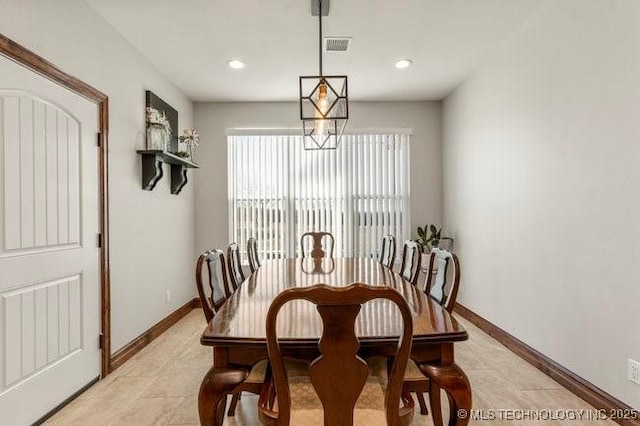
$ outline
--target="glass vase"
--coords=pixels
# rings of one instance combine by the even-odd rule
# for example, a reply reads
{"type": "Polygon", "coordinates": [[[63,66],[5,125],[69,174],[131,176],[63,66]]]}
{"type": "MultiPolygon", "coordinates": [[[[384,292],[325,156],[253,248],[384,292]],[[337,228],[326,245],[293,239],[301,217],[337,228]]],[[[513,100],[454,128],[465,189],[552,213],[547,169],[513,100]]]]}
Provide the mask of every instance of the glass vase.
{"type": "Polygon", "coordinates": [[[166,132],[162,125],[158,125],[151,124],[147,126],[146,135],[146,146],[147,150],[156,150],[165,151],[167,141],[166,132]]]}

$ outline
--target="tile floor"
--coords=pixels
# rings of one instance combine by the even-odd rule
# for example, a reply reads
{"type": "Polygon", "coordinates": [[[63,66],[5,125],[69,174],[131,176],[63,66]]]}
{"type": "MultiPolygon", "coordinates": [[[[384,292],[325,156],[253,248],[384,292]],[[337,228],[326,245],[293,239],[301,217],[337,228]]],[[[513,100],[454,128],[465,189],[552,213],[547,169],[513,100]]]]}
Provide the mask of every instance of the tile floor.
{"type": "MultiPolygon", "coordinates": [[[[45,423],[49,425],[137,425],[198,425],[197,396],[201,379],[209,367],[211,360],[211,348],[199,345],[199,338],[206,322],[201,310],[196,309],[113,373],[93,386],[45,423]]],[[[496,341],[465,320],[460,319],[470,334],[470,340],[456,345],[458,362],[468,375],[472,385],[474,408],[482,410],[495,409],[552,409],[594,410],[589,405],[516,356],[496,341]]],[[[503,419],[488,421],[473,421],[469,424],[504,425],[569,425],[574,426],[616,424],[608,421],[560,420],[534,420],[503,419]]],[[[257,397],[244,393],[235,417],[226,419],[225,426],[259,426],[255,406],[257,397]]],[[[418,426],[433,425],[429,416],[421,416],[417,411],[413,425],[418,426]]]]}

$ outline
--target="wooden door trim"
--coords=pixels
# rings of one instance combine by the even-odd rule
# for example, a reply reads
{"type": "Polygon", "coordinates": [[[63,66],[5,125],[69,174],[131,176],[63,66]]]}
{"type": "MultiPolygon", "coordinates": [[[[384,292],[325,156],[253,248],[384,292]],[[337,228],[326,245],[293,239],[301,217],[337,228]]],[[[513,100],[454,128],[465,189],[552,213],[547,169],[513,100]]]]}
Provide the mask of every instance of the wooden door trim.
{"type": "Polygon", "coordinates": [[[101,372],[102,378],[111,372],[110,360],[111,344],[110,309],[110,280],[109,257],[109,219],[108,174],[108,144],[109,110],[108,96],[90,85],[65,72],[50,62],[0,33],[0,54],[41,75],[80,95],[97,104],[99,111],[99,134],[98,138],[99,148],[99,220],[101,237],[100,258],[101,280],[101,372]]]}

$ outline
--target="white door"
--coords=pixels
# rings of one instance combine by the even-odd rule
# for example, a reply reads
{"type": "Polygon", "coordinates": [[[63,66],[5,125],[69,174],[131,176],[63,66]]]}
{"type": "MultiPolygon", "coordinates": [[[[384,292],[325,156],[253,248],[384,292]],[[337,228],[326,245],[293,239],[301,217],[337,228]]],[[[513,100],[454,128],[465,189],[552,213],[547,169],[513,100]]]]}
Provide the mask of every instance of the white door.
{"type": "Polygon", "coordinates": [[[0,425],[25,425],[37,420],[100,374],[99,332],[100,328],[100,286],[99,249],[96,243],[99,230],[98,185],[98,151],[96,140],[98,125],[98,108],[95,104],[0,55],[0,425]]]}

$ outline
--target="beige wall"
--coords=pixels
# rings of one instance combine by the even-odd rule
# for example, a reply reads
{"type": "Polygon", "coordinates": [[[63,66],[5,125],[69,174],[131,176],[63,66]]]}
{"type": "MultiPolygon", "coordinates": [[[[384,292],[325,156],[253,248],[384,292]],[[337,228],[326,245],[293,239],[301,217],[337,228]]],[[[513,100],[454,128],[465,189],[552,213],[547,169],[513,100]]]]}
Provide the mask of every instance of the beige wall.
{"type": "Polygon", "coordinates": [[[92,85],[110,97],[110,170],[109,174],[111,242],[111,262],[112,352],[118,349],[193,297],[194,287],[192,275],[194,238],[193,218],[194,198],[193,185],[188,185],[179,196],[171,195],[169,189],[169,168],[165,165],[165,176],[153,192],[141,190],[140,158],[134,150],[144,147],[144,127],[145,89],[152,90],[179,111],[180,129],[192,125],[192,102],[179,91],[92,9],[80,0],[53,1],[37,0],[0,0],[0,32],[54,63],[65,71],[92,85]],[[165,291],[171,291],[171,301],[165,304],[165,291]]]}
{"type": "MultiPolygon", "coordinates": [[[[199,252],[213,246],[225,248],[229,242],[228,222],[227,159],[227,146],[225,130],[233,128],[300,128],[298,103],[195,103],[195,124],[204,141],[198,149],[196,161],[203,167],[196,173],[196,247],[199,252]]],[[[410,176],[411,182],[411,213],[413,234],[417,225],[429,221],[441,222],[441,147],[440,138],[441,106],[439,102],[369,102],[365,103],[353,102],[350,106],[350,119],[347,127],[351,129],[412,128],[410,176]]]]}
{"type": "Polygon", "coordinates": [[[534,348],[628,404],[640,409],[640,386],[627,380],[627,358],[640,359],[640,79],[640,3],[635,0],[566,0],[554,2],[489,59],[444,102],[444,211],[448,228],[456,237],[463,270],[460,302],[534,348]]]}

